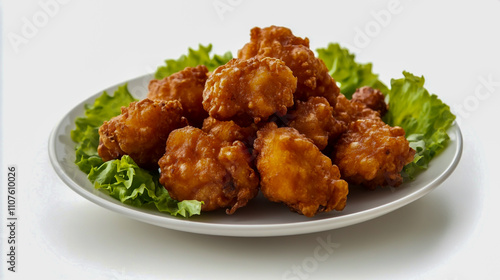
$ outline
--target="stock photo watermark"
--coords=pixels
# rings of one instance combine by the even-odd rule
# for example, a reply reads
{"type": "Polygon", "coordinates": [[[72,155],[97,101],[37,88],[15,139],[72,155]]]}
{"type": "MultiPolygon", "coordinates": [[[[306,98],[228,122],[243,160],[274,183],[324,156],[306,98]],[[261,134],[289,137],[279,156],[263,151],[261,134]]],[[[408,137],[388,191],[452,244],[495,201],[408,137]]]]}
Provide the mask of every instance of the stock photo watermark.
{"type": "Polygon", "coordinates": [[[387,2],[386,7],[377,11],[370,11],[371,20],[365,23],[363,27],[361,28],[358,26],[354,28],[355,33],[352,45],[346,43],[346,47],[351,50],[359,53],[363,49],[369,46],[374,39],[381,34],[382,30],[390,25],[394,17],[399,14],[403,11],[403,6],[399,0],[391,0],[387,2]]]}
{"type": "Polygon", "coordinates": [[[291,268],[285,271],[282,276],[282,280],[302,280],[307,279],[316,271],[317,271],[321,264],[328,260],[334,253],[336,249],[340,247],[340,243],[336,243],[331,240],[331,235],[329,235],[325,238],[319,237],[316,240],[318,245],[312,250],[311,254],[303,259],[301,263],[295,264],[291,266],[291,268]]]}
{"type": "Polygon", "coordinates": [[[8,32],[7,37],[15,53],[18,53],[20,51],[21,47],[27,44],[34,38],[39,34],[40,30],[48,25],[51,19],[58,15],[60,11],[62,6],[70,2],[72,0],[43,0],[38,2],[38,9],[29,17],[23,16],[20,20],[22,24],[19,31],[13,32],[8,32]]]}
{"type": "Polygon", "coordinates": [[[243,2],[243,0],[215,0],[212,4],[214,9],[218,16],[221,21],[223,21],[226,13],[231,12],[243,2]]]}
{"type": "Polygon", "coordinates": [[[4,227],[6,234],[6,240],[5,249],[7,253],[5,254],[7,266],[7,270],[11,272],[17,272],[18,249],[17,251],[18,243],[18,225],[17,202],[17,194],[18,186],[17,181],[18,173],[17,166],[13,165],[9,165],[6,171],[7,195],[7,199],[3,210],[5,210],[7,214],[4,227]]]}
{"type": "Polygon", "coordinates": [[[487,77],[481,76],[477,78],[478,82],[474,90],[474,92],[466,97],[461,104],[456,104],[452,107],[455,113],[458,121],[462,121],[470,117],[470,115],[479,109],[481,102],[485,102],[487,100],[495,93],[500,93],[500,79],[495,79],[491,73],[487,77]]]}

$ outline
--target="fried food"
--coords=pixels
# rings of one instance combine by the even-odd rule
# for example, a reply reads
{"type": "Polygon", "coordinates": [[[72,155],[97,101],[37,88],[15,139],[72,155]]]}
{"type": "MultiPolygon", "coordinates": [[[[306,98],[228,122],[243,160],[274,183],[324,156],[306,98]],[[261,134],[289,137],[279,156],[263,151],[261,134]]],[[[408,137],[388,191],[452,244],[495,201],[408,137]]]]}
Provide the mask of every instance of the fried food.
{"type": "Polygon", "coordinates": [[[373,119],[380,120],[380,114],[376,111],[369,108],[364,104],[360,102],[353,102],[349,100],[341,93],[337,98],[337,102],[333,113],[334,117],[339,121],[343,122],[347,127],[350,123],[360,119],[373,119]]]}
{"type": "Polygon", "coordinates": [[[251,165],[252,159],[247,147],[240,140],[230,143],[219,139],[212,135],[208,134],[197,128],[188,126],[172,132],[168,138],[164,154],[158,162],[161,170],[160,182],[168,191],[172,198],[180,201],[185,200],[194,200],[203,201],[202,211],[210,211],[221,208],[227,208],[226,213],[231,215],[239,208],[244,206],[258,193],[259,179],[251,165]]]}
{"type": "Polygon", "coordinates": [[[309,38],[302,38],[295,36],[289,28],[277,26],[270,26],[265,28],[253,27],[250,32],[251,41],[248,43],[239,51],[238,56],[241,58],[247,58],[253,57],[258,55],[262,48],[268,47],[274,44],[274,43],[278,43],[283,46],[292,45],[301,45],[309,48],[309,38]]]}
{"type": "Polygon", "coordinates": [[[170,132],[175,129],[185,126],[187,122],[183,115],[182,107],[179,101],[154,101],[149,99],[145,99],[138,102],[133,102],[127,107],[122,107],[122,114],[104,122],[99,129],[99,140],[98,153],[104,161],[120,158],[123,155],[129,155],[139,166],[147,169],[158,168],[157,162],[164,153],[165,143],[170,132]]]}
{"type": "Polygon", "coordinates": [[[364,104],[367,107],[379,113],[382,118],[388,110],[388,106],[385,101],[385,97],[379,90],[366,86],[356,90],[353,95],[351,101],[364,104]]]}
{"type": "Polygon", "coordinates": [[[324,97],[310,97],[306,102],[298,101],[294,109],[289,111],[287,115],[288,122],[288,126],[292,127],[296,129],[314,142],[314,143],[321,151],[328,145],[328,143],[338,138],[347,128],[345,124],[335,119],[333,115],[333,108],[324,97]]]}
{"type": "Polygon", "coordinates": [[[400,127],[391,127],[379,119],[367,119],[360,118],[350,123],[348,129],[340,138],[336,143],[334,147],[333,162],[338,165],[343,178],[350,183],[363,185],[371,189],[381,186],[399,186],[402,182],[401,171],[404,166],[412,161],[415,153],[404,136],[406,132],[400,127]]]}
{"type": "Polygon", "coordinates": [[[253,147],[253,142],[256,137],[256,133],[259,127],[253,123],[250,126],[244,127],[238,125],[233,121],[220,121],[211,117],[209,117],[204,120],[202,130],[209,134],[213,135],[217,138],[231,143],[238,140],[244,143],[249,147],[253,147]]]}
{"type": "Polygon", "coordinates": [[[370,189],[374,189],[378,186],[399,186],[402,182],[401,170],[404,166],[412,161],[415,153],[404,136],[406,132],[400,127],[391,127],[383,122],[378,111],[372,110],[367,104],[382,111],[386,101],[368,88],[357,91],[356,99],[348,100],[342,93],[338,97],[333,116],[337,119],[347,125],[347,129],[334,144],[332,156],[333,162],[338,165],[343,179],[352,184],[364,185],[370,189]]]}
{"type": "Polygon", "coordinates": [[[270,123],[257,132],[257,138],[253,144],[257,155],[256,165],[261,177],[261,190],[264,196],[271,201],[284,203],[292,210],[309,217],[313,216],[319,213],[334,210],[342,210],[345,206],[348,190],[348,183],[340,179],[340,173],[338,167],[332,164],[331,160],[320,151],[310,140],[293,128],[285,127],[278,128],[275,123],[270,123]]]}
{"type": "Polygon", "coordinates": [[[210,116],[216,119],[225,121],[232,120],[238,124],[243,126],[248,125],[253,121],[256,123],[263,121],[275,113],[279,115],[285,115],[288,107],[293,106],[293,93],[296,88],[297,80],[293,75],[291,70],[280,60],[271,58],[263,58],[261,59],[253,58],[246,60],[233,59],[226,64],[217,68],[208,79],[203,94],[203,106],[210,116]]]}
{"type": "Polygon", "coordinates": [[[238,58],[243,59],[248,59],[254,57],[271,57],[281,59],[292,70],[293,74],[298,79],[296,92],[294,94],[294,99],[305,101],[312,96],[322,96],[326,98],[332,106],[336,103],[336,98],[340,91],[333,78],[329,75],[327,67],[322,60],[315,57],[314,53],[309,47],[309,39],[297,37],[288,28],[275,26],[271,26],[263,29],[256,27],[251,30],[251,34],[250,42],[243,46],[238,53],[238,58]]]}
{"type": "Polygon", "coordinates": [[[202,211],[225,209],[227,214],[232,214],[256,196],[260,189],[268,200],[284,204],[291,210],[308,217],[334,210],[341,211],[345,207],[350,184],[363,185],[371,189],[381,186],[397,186],[402,183],[401,170],[414,159],[415,151],[408,145],[403,128],[386,125],[381,118],[388,110],[384,95],[378,90],[368,87],[358,88],[350,101],[341,93],[323,61],[315,56],[309,45],[309,39],[295,36],[289,28],[272,26],[265,28],[252,28],[250,41],[238,51],[238,57],[219,67],[210,74],[206,66],[188,67],[161,80],[152,80],[149,85],[148,98],[122,109],[122,114],[104,123],[99,130],[100,139],[98,153],[106,161],[129,154],[139,166],[149,169],[160,169],[160,182],[174,200],[203,200],[202,211]]]}
{"type": "Polygon", "coordinates": [[[147,98],[154,100],[162,100],[166,101],[173,100],[178,100],[182,105],[186,117],[192,126],[201,127],[203,120],[209,115],[204,109],[202,104],[203,98],[203,92],[208,75],[208,70],[206,66],[201,65],[196,67],[187,67],[183,70],[166,77],[161,80],[151,80],[148,87],[149,91],[147,98]]]}

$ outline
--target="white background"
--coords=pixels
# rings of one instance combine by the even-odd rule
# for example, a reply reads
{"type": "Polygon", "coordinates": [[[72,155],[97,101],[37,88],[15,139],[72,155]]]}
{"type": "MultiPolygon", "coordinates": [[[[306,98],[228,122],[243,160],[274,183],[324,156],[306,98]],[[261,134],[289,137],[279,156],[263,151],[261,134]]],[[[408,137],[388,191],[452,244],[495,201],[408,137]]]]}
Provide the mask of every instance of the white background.
{"type": "Polygon", "coordinates": [[[184,1],[29,1],[5,0],[1,2],[2,15],[1,100],[2,216],[1,279],[170,279],[499,279],[500,244],[498,171],[498,107],[500,103],[500,0],[468,1],[271,1],[232,0],[184,1]],[[234,238],[199,235],[174,231],[135,221],[100,207],[79,196],[62,183],[50,165],[47,152],[48,138],[53,127],[76,104],[107,87],[155,70],[167,58],[176,58],[198,44],[214,43],[214,53],[235,52],[249,40],[249,30],[255,26],[264,27],[272,24],[287,26],[298,36],[310,38],[312,48],[324,47],[332,40],[353,48],[359,62],[373,62],[375,71],[384,82],[401,77],[403,69],[426,77],[426,88],[452,107],[464,136],[464,147],[462,160],[452,176],[433,192],[415,202],[385,216],[353,226],[320,233],[285,237],[259,238],[234,238]],[[18,245],[17,273],[7,272],[6,253],[6,177],[8,165],[17,165],[18,172],[17,214],[19,218],[17,237],[18,245]],[[319,238],[340,244],[327,258],[313,261],[319,238]]]}

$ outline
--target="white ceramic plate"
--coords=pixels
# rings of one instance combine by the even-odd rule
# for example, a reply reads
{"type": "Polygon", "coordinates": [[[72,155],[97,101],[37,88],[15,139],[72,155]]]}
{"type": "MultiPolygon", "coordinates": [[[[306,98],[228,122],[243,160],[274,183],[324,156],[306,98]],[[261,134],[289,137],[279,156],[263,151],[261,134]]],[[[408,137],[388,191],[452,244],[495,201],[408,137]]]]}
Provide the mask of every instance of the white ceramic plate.
{"type": "MultiPolygon", "coordinates": [[[[334,211],[320,214],[311,219],[289,211],[284,205],[270,202],[261,196],[257,197],[246,206],[240,209],[233,215],[226,215],[223,211],[202,213],[202,215],[187,219],[176,217],[146,208],[139,208],[126,205],[102,192],[95,189],[86,176],[74,163],[75,159],[75,144],[70,137],[70,131],[75,128],[74,122],[76,118],[84,115],[84,104],[92,104],[95,98],[103,93],[97,93],[79,104],[65,115],[52,132],[49,142],[49,153],[52,165],[59,176],[71,189],[87,199],[103,207],[140,221],[171,229],[202,234],[229,236],[275,236],[300,234],[316,232],[338,228],[358,223],[375,218],[397,209],[420,198],[441,184],[453,171],[459,162],[462,151],[462,137],[459,127],[455,124],[450,128],[449,133],[451,139],[446,149],[434,159],[427,170],[419,175],[415,180],[404,184],[397,188],[387,188],[370,191],[360,188],[351,188],[348,198],[347,205],[343,211],[339,212],[334,211]]],[[[140,99],[146,96],[148,82],[152,79],[153,75],[146,75],[128,81],[128,88],[133,95],[140,99]]],[[[111,95],[119,86],[115,86],[105,89],[111,95]]]]}

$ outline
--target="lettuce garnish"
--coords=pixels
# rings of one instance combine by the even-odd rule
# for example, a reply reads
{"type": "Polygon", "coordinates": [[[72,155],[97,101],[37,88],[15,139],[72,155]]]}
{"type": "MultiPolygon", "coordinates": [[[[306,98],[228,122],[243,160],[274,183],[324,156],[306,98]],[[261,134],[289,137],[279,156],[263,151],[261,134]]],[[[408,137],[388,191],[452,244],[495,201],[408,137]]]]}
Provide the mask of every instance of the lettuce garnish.
{"type": "Polygon", "coordinates": [[[324,61],[331,75],[339,85],[341,91],[349,100],[356,89],[362,86],[369,86],[373,88],[378,89],[385,94],[389,91],[388,87],[378,79],[378,75],[372,72],[372,63],[360,64],[355,61],[355,55],[350,53],[348,49],[342,47],[336,43],[331,43],[325,48],[321,48],[317,49],[318,57],[324,61]]]}
{"type": "Polygon", "coordinates": [[[416,150],[414,161],[405,167],[404,171],[412,179],[418,170],[427,169],[429,162],[437,154],[446,147],[449,137],[446,131],[452,124],[456,117],[451,112],[449,106],[444,103],[435,95],[428,92],[424,87],[425,77],[418,77],[408,72],[403,72],[404,78],[396,79],[391,79],[391,89],[388,94],[389,100],[389,111],[383,118],[390,126],[400,126],[405,129],[406,134],[411,147],[416,150]]]}
{"type": "Polygon", "coordinates": [[[209,71],[213,71],[217,67],[226,63],[233,58],[232,53],[227,51],[224,55],[219,55],[215,54],[211,58],[210,53],[212,49],[212,44],[205,46],[199,44],[199,50],[193,50],[192,48],[188,48],[188,55],[183,55],[177,59],[169,59],[165,60],[165,65],[159,67],[154,75],[155,79],[162,79],[172,74],[182,70],[186,67],[194,67],[200,65],[205,65],[209,71]]]}
{"type": "Polygon", "coordinates": [[[384,117],[384,121],[392,126],[400,126],[405,130],[410,146],[417,151],[413,162],[404,167],[403,172],[404,178],[413,179],[419,171],[427,169],[432,158],[446,147],[449,137],[447,131],[455,119],[448,105],[444,104],[437,96],[428,92],[424,87],[424,78],[415,76],[408,72],[403,72],[404,77],[399,79],[392,79],[390,89],[378,79],[378,75],[373,73],[371,63],[361,64],[355,61],[355,56],[338,44],[331,43],[325,48],[317,50],[318,55],[327,65],[330,74],[340,85],[341,92],[350,99],[355,90],[363,86],[370,86],[379,90],[386,95],[389,102],[389,111],[384,117]]]}
{"type": "Polygon", "coordinates": [[[136,99],[129,92],[126,84],[117,88],[112,97],[105,92],[94,101],[93,105],[85,105],[85,116],[77,118],[75,122],[76,128],[70,132],[72,140],[77,143],[76,150],[76,158],[75,162],[82,171],[88,174],[88,178],[97,189],[102,189],[114,198],[119,200],[123,203],[135,206],[154,205],[159,211],[168,213],[174,216],[188,217],[200,214],[202,202],[191,200],[179,202],[171,198],[166,190],[158,181],[159,175],[157,171],[149,171],[141,168],[128,156],[124,156],[120,159],[104,162],[97,152],[99,141],[98,129],[103,122],[121,113],[121,106],[127,106],[136,99]]]}
{"type": "Polygon", "coordinates": [[[104,90],[103,94],[100,97],[96,98],[93,105],[85,104],[85,117],[80,117],[75,120],[76,128],[75,130],[71,131],[71,137],[74,142],[81,142],[83,138],[85,138],[84,134],[88,126],[93,127],[98,127],[105,121],[121,113],[121,106],[127,106],[132,102],[137,100],[129,93],[126,83],[125,85],[121,86],[115,91],[113,96],[108,95],[104,90]]]}
{"type": "Polygon", "coordinates": [[[137,166],[133,159],[124,154],[121,159],[111,160],[97,167],[92,168],[88,176],[89,180],[94,183],[96,188],[105,190],[114,198],[119,200],[123,203],[138,207],[150,204],[154,204],[158,210],[169,213],[174,216],[179,215],[185,217],[201,214],[201,202],[194,200],[185,200],[181,202],[172,199],[169,195],[167,190],[158,183],[159,173],[144,170],[137,166]]]}
{"type": "Polygon", "coordinates": [[[108,95],[107,92],[103,92],[103,94],[94,101],[93,105],[85,104],[85,116],[77,118],[75,121],[76,128],[71,131],[71,137],[73,141],[77,143],[76,152],[76,160],[75,162],[81,170],[87,174],[89,173],[92,167],[101,165],[103,162],[97,152],[97,148],[99,143],[98,127],[105,121],[121,113],[121,106],[127,106],[132,102],[137,100],[129,93],[126,83],[125,85],[121,86],[115,91],[113,96],[108,95]]]}

